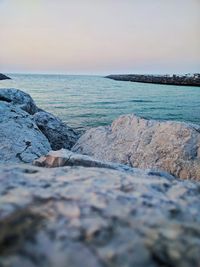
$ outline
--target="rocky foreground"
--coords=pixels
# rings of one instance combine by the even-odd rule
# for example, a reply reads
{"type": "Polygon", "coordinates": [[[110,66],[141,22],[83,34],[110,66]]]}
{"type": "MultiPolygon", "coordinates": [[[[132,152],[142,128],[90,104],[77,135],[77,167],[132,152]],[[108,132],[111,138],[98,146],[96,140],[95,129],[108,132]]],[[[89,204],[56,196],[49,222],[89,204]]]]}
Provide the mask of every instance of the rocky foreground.
{"type": "Polygon", "coordinates": [[[196,86],[200,86],[200,74],[186,75],[143,75],[131,74],[127,75],[123,74],[125,75],[110,75],[105,77],[107,78],[120,81],[127,81],[134,82],[149,83],[162,84],[171,85],[196,86]]]}
{"type": "Polygon", "coordinates": [[[55,116],[37,107],[34,101],[28,94],[16,89],[0,89],[0,267],[134,267],[199,267],[200,255],[200,126],[185,123],[149,121],[132,115],[122,116],[110,126],[91,129],[81,136],[55,116]]]}
{"type": "Polygon", "coordinates": [[[186,267],[198,267],[200,260],[200,184],[164,176],[158,173],[130,173],[102,168],[65,167],[53,169],[48,169],[25,166],[11,166],[0,169],[0,193],[1,197],[0,214],[0,266],[26,267],[51,266],[63,267],[67,266],[74,267],[154,267],[163,266],[186,267]]]}
{"type": "Polygon", "coordinates": [[[9,77],[5,75],[0,73],[0,80],[1,80],[12,79],[10,78],[9,77]]]}

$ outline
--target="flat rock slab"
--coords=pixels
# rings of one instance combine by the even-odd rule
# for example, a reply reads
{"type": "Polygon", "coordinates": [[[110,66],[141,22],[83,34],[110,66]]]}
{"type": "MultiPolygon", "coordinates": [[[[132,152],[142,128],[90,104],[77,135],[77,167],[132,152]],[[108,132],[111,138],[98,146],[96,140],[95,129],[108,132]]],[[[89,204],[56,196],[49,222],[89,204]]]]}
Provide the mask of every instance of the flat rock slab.
{"type": "Polygon", "coordinates": [[[20,165],[1,168],[0,172],[0,267],[7,267],[55,267],[122,267],[156,267],[160,266],[193,267],[199,267],[200,257],[200,183],[145,174],[130,174],[114,170],[99,168],[68,167],[49,169],[20,165]]]}
{"type": "Polygon", "coordinates": [[[124,115],[115,120],[111,126],[93,128],[87,131],[78,141],[72,149],[75,152],[87,155],[92,156],[99,160],[126,164],[130,166],[144,169],[151,168],[168,172],[173,175],[185,179],[193,179],[200,180],[200,126],[196,125],[169,121],[163,122],[152,120],[148,120],[132,115],[124,115]]]}
{"type": "Polygon", "coordinates": [[[169,179],[171,178],[173,179],[175,178],[168,173],[166,172],[161,172],[149,169],[143,170],[137,168],[133,168],[126,165],[109,162],[105,162],[97,160],[91,157],[84,155],[75,153],[69,150],[65,149],[60,149],[62,150],[55,151],[51,151],[46,155],[42,156],[38,159],[34,160],[33,165],[40,167],[52,168],[68,166],[72,166],[93,167],[104,168],[116,170],[120,171],[124,171],[127,173],[133,173],[139,175],[143,174],[142,175],[146,174],[147,175],[155,175],[165,177],[169,179]]]}

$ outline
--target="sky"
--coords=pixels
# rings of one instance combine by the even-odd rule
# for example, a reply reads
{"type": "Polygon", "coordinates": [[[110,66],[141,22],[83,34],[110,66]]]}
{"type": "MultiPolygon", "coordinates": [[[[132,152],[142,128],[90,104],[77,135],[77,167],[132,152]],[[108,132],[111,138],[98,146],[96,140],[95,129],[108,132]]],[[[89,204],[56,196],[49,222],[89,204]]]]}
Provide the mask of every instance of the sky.
{"type": "Polygon", "coordinates": [[[123,73],[187,73],[200,72],[200,0],[73,0],[0,0],[0,72],[11,73],[53,73],[76,74],[100,74],[123,73]]]}

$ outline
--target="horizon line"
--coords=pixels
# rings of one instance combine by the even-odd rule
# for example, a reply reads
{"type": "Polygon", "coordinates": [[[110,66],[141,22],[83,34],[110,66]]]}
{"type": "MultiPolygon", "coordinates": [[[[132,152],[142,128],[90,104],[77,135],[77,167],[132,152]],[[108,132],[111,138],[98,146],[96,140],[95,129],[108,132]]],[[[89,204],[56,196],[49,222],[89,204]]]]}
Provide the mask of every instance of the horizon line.
{"type": "Polygon", "coordinates": [[[200,72],[178,72],[174,73],[170,72],[162,73],[156,72],[158,73],[142,72],[131,72],[133,73],[127,72],[113,72],[101,74],[99,73],[93,74],[95,73],[65,73],[59,72],[61,73],[55,72],[17,72],[0,72],[9,75],[51,75],[70,76],[99,76],[104,77],[110,75],[186,75],[199,74],[200,72]]]}

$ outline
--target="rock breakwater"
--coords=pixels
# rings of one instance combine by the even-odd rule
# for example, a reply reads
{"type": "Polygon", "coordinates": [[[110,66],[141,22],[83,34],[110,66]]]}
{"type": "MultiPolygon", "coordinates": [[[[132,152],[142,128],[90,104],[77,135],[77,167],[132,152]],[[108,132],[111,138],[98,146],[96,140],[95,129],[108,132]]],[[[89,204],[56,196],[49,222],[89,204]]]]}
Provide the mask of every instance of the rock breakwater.
{"type": "Polygon", "coordinates": [[[107,78],[120,81],[127,81],[134,82],[149,83],[161,84],[172,85],[193,86],[200,86],[200,74],[186,75],[143,75],[131,74],[125,75],[110,75],[105,77],[107,78]]]}

